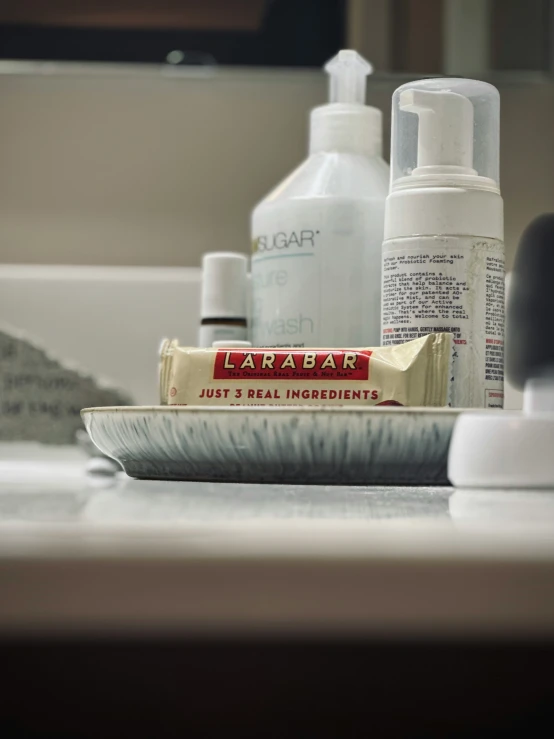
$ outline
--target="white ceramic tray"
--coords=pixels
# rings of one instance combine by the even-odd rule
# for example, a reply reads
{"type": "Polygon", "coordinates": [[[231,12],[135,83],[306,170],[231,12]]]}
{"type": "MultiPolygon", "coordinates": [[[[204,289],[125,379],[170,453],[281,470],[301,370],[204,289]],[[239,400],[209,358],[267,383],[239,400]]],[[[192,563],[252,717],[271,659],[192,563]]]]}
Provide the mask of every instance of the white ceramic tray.
{"type": "Polygon", "coordinates": [[[361,485],[376,484],[447,484],[446,471],[447,452],[453,427],[458,411],[443,408],[309,407],[113,407],[84,409],[82,414],[88,433],[101,451],[119,461],[130,476],[138,478],[215,481],[361,485]]]}

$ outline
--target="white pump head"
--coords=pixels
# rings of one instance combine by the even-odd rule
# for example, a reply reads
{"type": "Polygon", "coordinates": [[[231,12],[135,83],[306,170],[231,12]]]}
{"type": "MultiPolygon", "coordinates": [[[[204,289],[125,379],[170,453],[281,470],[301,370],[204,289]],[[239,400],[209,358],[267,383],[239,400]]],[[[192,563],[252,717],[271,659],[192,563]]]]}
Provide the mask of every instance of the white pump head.
{"type": "Polygon", "coordinates": [[[391,161],[391,190],[413,187],[453,186],[498,191],[499,127],[499,95],[497,89],[487,83],[471,80],[446,78],[411,82],[399,88],[393,95],[391,161]]]}
{"type": "Polygon", "coordinates": [[[453,92],[410,89],[403,91],[400,96],[400,110],[415,113],[419,118],[417,157],[417,167],[411,173],[416,176],[428,173],[456,172],[462,174],[476,175],[478,173],[472,168],[473,158],[473,107],[468,98],[453,92]]]}
{"type": "Polygon", "coordinates": [[[382,152],[382,120],[381,111],[365,105],[366,77],[373,72],[372,65],[353,50],[342,50],[325,65],[325,69],[329,75],[329,103],[314,109],[311,114],[310,141],[310,153],[325,151],[361,154],[372,156],[380,156],[382,152]]]}
{"type": "Polygon", "coordinates": [[[373,71],[373,66],[354,50],[342,50],[325,65],[325,70],[329,75],[329,103],[343,103],[364,105],[366,97],[366,79],[373,71]]]}

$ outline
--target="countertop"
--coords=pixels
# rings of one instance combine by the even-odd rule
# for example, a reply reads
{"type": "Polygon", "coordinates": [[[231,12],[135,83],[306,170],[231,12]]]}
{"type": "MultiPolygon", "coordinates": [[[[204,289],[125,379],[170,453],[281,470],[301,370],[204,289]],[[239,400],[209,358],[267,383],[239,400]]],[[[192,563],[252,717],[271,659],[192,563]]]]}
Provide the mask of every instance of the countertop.
{"type": "Polygon", "coordinates": [[[0,633],[134,633],[283,634],[388,635],[551,638],[554,634],[554,491],[470,491],[425,487],[342,487],[136,481],[123,475],[85,474],[85,457],[76,449],[52,449],[18,445],[0,445],[0,633]]]}

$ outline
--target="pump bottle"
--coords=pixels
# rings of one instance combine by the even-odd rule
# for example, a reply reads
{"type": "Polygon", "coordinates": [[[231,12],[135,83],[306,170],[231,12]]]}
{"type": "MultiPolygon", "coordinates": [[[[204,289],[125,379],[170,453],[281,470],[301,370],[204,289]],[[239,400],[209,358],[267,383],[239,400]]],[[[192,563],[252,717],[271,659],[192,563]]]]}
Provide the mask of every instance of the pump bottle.
{"type": "Polygon", "coordinates": [[[325,66],[330,78],[330,102],[311,111],[309,157],[255,208],[252,218],[253,345],[258,346],[336,347],[377,345],[380,333],[380,273],[385,199],[388,191],[388,167],[382,158],[382,118],[380,110],[365,105],[366,78],[372,67],[354,51],[343,50],[325,66]]]}
{"type": "Polygon", "coordinates": [[[382,345],[401,343],[431,332],[444,331],[453,332],[456,349],[453,370],[452,406],[503,408],[504,280],[503,206],[499,188],[499,94],[495,87],[483,82],[460,79],[419,80],[402,86],[393,94],[391,153],[391,186],[385,209],[385,238],[383,246],[382,345]]]}

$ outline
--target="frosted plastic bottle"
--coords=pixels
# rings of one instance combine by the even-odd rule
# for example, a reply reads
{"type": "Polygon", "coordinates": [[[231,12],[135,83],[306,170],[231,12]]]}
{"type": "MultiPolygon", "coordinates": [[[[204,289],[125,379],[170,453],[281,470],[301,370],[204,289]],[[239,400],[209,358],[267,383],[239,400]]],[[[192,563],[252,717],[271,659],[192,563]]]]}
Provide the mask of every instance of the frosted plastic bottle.
{"type": "Polygon", "coordinates": [[[388,190],[389,169],[382,157],[382,116],[378,109],[364,105],[366,81],[372,67],[354,51],[343,50],[324,67],[330,75],[330,103],[312,110],[311,116],[309,157],[255,208],[252,218],[252,267],[253,301],[252,341],[254,346],[315,346],[336,347],[377,345],[380,333],[381,250],[385,200],[388,190]]]}
{"type": "Polygon", "coordinates": [[[454,332],[456,347],[452,406],[503,408],[504,280],[503,206],[499,188],[499,93],[492,85],[479,81],[459,79],[436,79],[409,83],[396,90],[393,96],[391,149],[391,190],[386,202],[383,262],[382,345],[404,342],[434,331],[454,332]]]}

